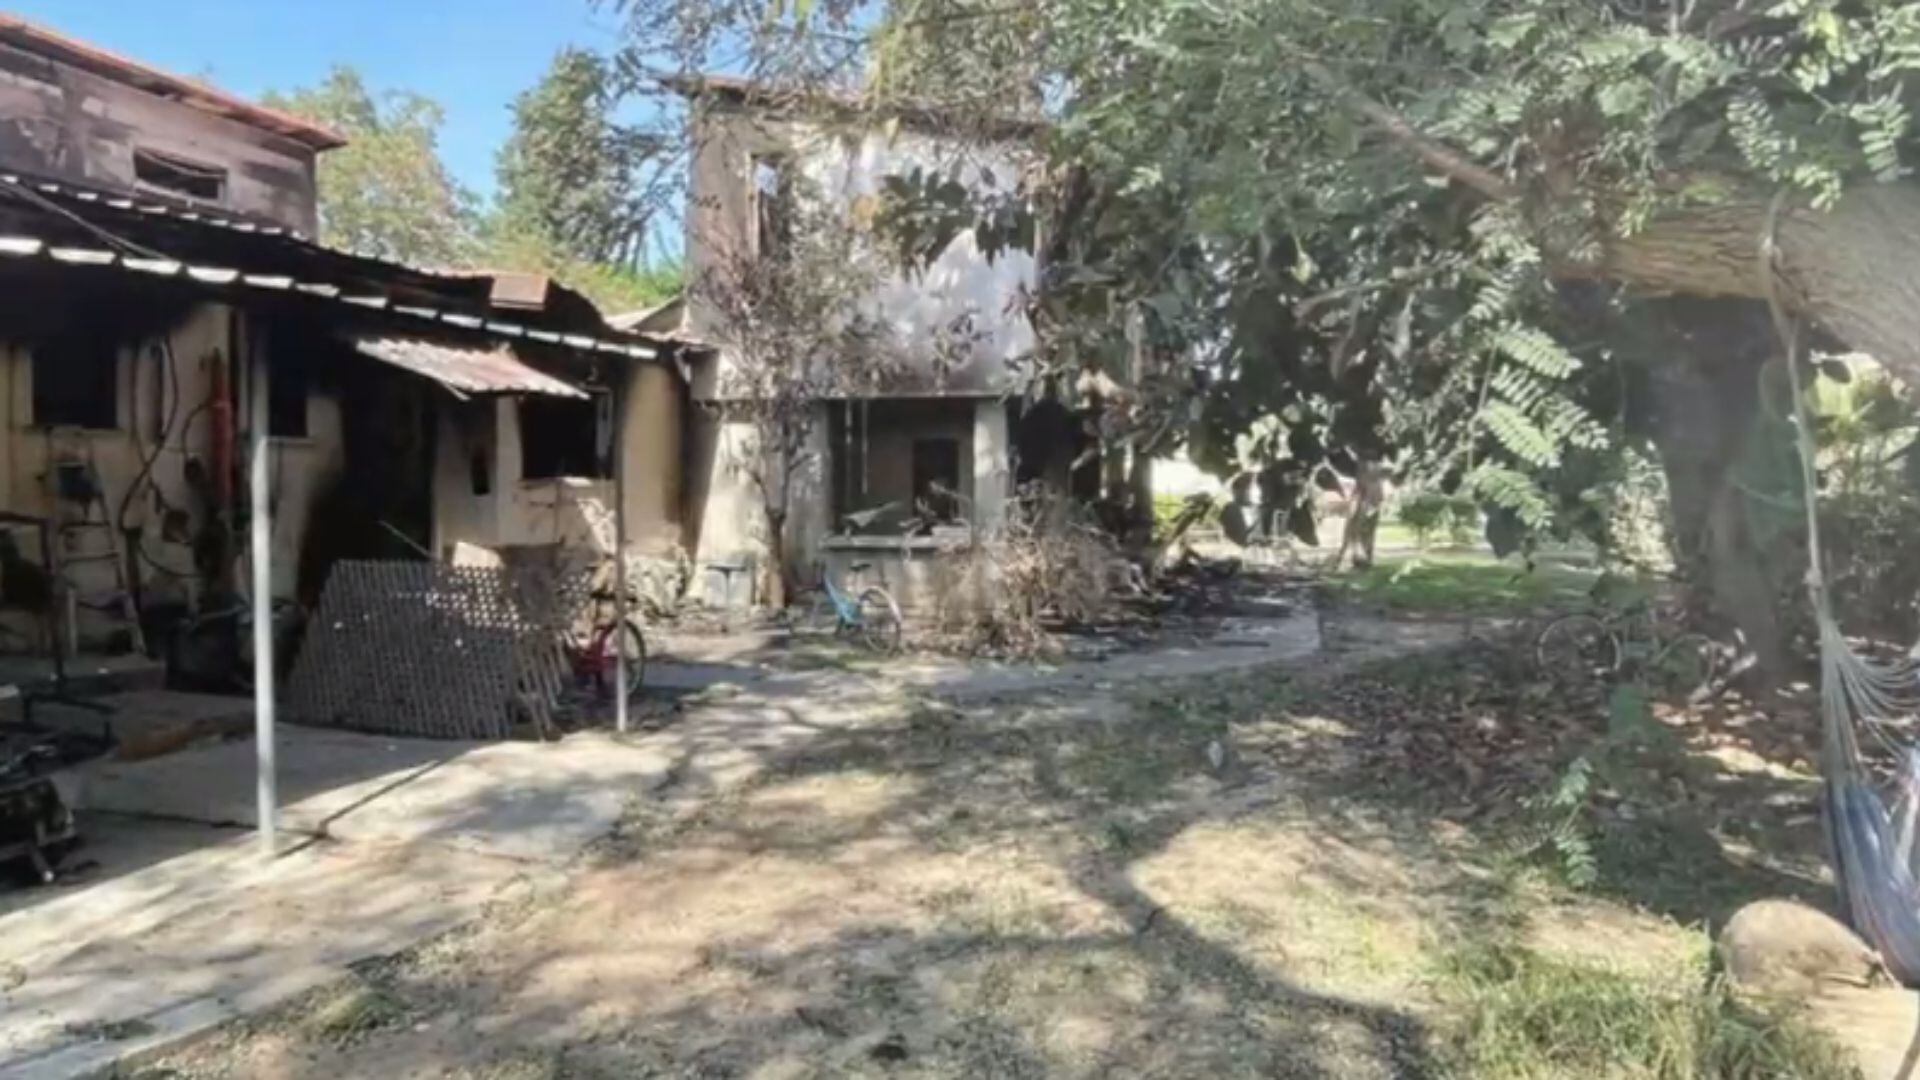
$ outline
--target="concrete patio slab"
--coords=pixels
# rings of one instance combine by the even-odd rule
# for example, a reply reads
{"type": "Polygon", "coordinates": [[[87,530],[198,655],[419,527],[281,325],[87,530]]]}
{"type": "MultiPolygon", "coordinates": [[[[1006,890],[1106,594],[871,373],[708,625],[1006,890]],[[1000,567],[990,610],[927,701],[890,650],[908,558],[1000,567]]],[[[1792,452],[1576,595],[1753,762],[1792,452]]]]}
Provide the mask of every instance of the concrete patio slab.
{"type": "MultiPolygon", "coordinates": [[[[537,861],[565,861],[613,827],[630,800],[643,796],[665,780],[672,761],[660,750],[596,733],[583,733],[555,743],[483,743],[413,739],[288,726],[277,732],[282,828],[297,832],[367,843],[431,842],[499,857],[537,861]]],[[[251,828],[256,822],[253,740],[241,738],[140,762],[98,761],[63,779],[63,791],[78,809],[251,828]]]]}
{"type": "Polygon", "coordinates": [[[589,732],[555,743],[455,743],[289,727],[278,731],[288,852],[270,861],[260,858],[254,825],[254,748],[250,738],[207,744],[148,761],[97,761],[60,778],[81,814],[86,846],[69,860],[69,875],[57,886],[0,892],[0,1076],[63,1077],[91,1072],[337,978],[348,963],[397,951],[470,919],[506,888],[559,881],[567,864],[615,826],[631,801],[655,790],[668,776],[675,744],[650,745],[589,732]]]}
{"type": "Polygon", "coordinates": [[[199,826],[90,815],[82,819],[95,869],[76,872],[70,885],[8,893],[0,903],[0,1076],[24,1078],[83,1076],[150,1047],[160,1046],[338,977],[346,964],[397,951],[464,922],[509,886],[533,887],[559,876],[555,868],[428,844],[350,844],[316,841],[270,862],[260,860],[251,834],[199,826]]]}

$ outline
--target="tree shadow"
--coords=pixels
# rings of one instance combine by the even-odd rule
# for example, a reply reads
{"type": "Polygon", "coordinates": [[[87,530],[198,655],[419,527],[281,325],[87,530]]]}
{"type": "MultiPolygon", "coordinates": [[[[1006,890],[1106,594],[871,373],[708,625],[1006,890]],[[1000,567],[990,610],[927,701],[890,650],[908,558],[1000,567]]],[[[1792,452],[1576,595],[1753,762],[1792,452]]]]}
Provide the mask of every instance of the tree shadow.
{"type": "MultiPolygon", "coordinates": [[[[503,925],[489,946],[508,955],[398,964],[412,994],[450,1017],[430,1038],[404,1025],[350,1053],[336,1072],[464,1061],[511,1046],[578,1075],[699,1074],[1426,1076],[1442,1072],[1443,1049],[1417,985],[1421,957],[1390,956],[1394,978],[1371,980],[1338,968],[1353,952],[1316,951],[1311,922],[1236,931],[1227,897],[1273,901],[1244,918],[1287,918],[1310,891],[1259,897],[1280,875],[1308,879],[1334,919],[1394,906],[1433,938],[1485,943],[1513,941],[1526,919],[1496,872],[1503,821],[1462,811],[1462,796],[1512,800],[1533,789],[1594,726],[1586,720],[1527,728],[1528,698],[1496,679],[1471,695],[1446,689],[1465,666],[1451,653],[1423,666],[1395,660],[1384,675],[1436,696],[1364,694],[1272,670],[1115,692],[1085,688],[968,708],[922,700],[862,722],[837,723],[832,709],[777,698],[718,704],[679,738],[668,797],[643,800],[596,862],[625,906],[643,906],[647,888],[722,910],[699,931],[696,963],[681,969],[660,956],[687,946],[673,910],[635,911],[629,921],[567,940],[503,925]],[[1514,768],[1475,778],[1448,767],[1416,776],[1393,755],[1400,729],[1428,725],[1442,746],[1484,726],[1479,704],[1498,699],[1502,730],[1552,743],[1515,752],[1514,768]],[[707,762],[730,753],[752,762],[753,776],[737,787],[716,782],[707,762]],[[749,918],[726,915],[745,889],[806,892],[764,903],[749,918]],[[650,964],[662,972],[623,994],[594,980],[650,964]],[[1179,887],[1195,866],[1212,873],[1214,894],[1179,887]],[[587,980],[548,978],[598,963],[587,980]],[[754,879],[770,863],[797,877],[754,879]],[[946,875],[906,880],[930,864],[946,875]]],[[[1602,836],[1600,900],[1617,900],[1688,923],[1716,920],[1752,894],[1806,895],[1806,882],[1728,849],[1725,822],[1706,814],[1656,836],[1651,818],[1620,822],[1620,837],[1602,836]]],[[[1722,769],[1712,797],[1728,805],[1765,804],[1786,782],[1722,769]]]]}

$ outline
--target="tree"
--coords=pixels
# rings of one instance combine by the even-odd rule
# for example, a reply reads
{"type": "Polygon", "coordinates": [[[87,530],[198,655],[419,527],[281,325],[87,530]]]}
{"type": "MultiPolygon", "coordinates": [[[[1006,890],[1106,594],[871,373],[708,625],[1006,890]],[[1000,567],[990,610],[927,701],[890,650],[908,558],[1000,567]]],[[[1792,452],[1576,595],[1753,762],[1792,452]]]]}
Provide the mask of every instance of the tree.
{"type": "Polygon", "coordinates": [[[688,283],[688,295],[721,350],[716,411],[723,423],[744,433],[730,449],[730,466],[757,492],[763,517],[767,556],[765,587],[770,604],[778,609],[793,593],[788,537],[792,506],[806,498],[820,498],[816,439],[828,400],[876,394],[901,367],[888,321],[869,304],[884,271],[863,230],[795,175],[789,176],[762,203],[764,213],[778,217],[778,228],[760,230],[761,242],[748,241],[731,234],[711,238],[704,261],[688,283]]]}
{"type": "Polygon", "coordinates": [[[610,65],[598,55],[570,47],[560,52],[538,84],[518,96],[513,105],[514,129],[498,158],[500,230],[547,238],[566,258],[583,263],[622,266],[636,265],[643,254],[648,208],[640,190],[643,170],[660,148],[657,138],[614,121],[614,112],[620,98],[610,65]]]}
{"type": "Polygon", "coordinates": [[[318,168],[321,238],[328,243],[368,255],[420,265],[448,267],[464,265],[473,252],[473,198],[453,180],[438,155],[437,135],[444,116],[438,103],[406,91],[392,91],[375,98],[355,69],[339,66],[318,87],[268,95],[265,103],[330,127],[348,140],[347,145],[321,155],[318,168]]]}
{"type": "MultiPolygon", "coordinates": [[[[1127,311],[1143,311],[1163,352],[1199,376],[1153,383],[1173,400],[1128,402],[1124,415],[1145,424],[1199,403],[1188,437],[1224,465],[1228,446],[1291,494],[1370,442],[1483,502],[1497,547],[1561,526],[1568,485],[1648,430],[1631,378],[1690,363],[1686,343],[1715,335],[1714,320],[1765,320],[1769,302],[1913,381],[1920,368],[1920,268],[1903,254],[1920,235],[1920,188],[1911,185],[1913,73],[1920,65],[1920,6],[1888,0],[1358,0],[1337,5],[1308,0],[878,0],[872,3],[752,4],[762,24],[736,36],[714,31],[678,44],[744,43],[742,66],[752,73],[866,73],[874,111],[945,104],[970,114],[1029,107],[1037,85],[1048,108],[1047,164],[1021,193],[1044,237],[1042,372],[1065,370],[1126,349],[1127,311]],[[1677,294],[1735,300],[1686,313],[1692,329],[1646,355],[1654,367],[1627,366],[1566,297],[1593,283],[1603,331],[1630,319],[1635,297],[1677,294]],[[951,65],[956,86],[913,74],[956,50],[996,49],[998,63],[951,65]]],[[[648,33],[675,0],[635,0],[635,55],[663,56],[675,43],[648,33]]],[[[1748,574],[1713,574],[1729,612],[1764,608],[1748,574]]],[[[1734,560],[1741,554],[1727,514],[1710,515],[1703,551],[1734,560]]],[[[1749,358],[1714,370],[1749,380],[1780,343],[1762,338],[1749,358]]],[[[1695,394],[1702,408],[1743,410],[1751,394],[1695,394]]],[[[1735,412],[1715,426],[1765,434],[1735,412]]],[[[1722,454],[1714,489],[1730,480],[1722,454]]]]}

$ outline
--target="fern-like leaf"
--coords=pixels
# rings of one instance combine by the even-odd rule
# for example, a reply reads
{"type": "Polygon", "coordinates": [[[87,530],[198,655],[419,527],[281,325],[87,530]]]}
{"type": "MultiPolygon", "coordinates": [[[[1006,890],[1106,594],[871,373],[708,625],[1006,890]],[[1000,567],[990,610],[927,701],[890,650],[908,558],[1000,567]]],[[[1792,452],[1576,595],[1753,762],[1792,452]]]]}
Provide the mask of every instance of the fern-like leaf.
{"type": "Polygon", "coordinates": [[[1554,439],[1523,412],[1508,402],[1495,401],[1488,404],[1482,415],[1483,423],[1496,440],[1508,453],[1532,466],[1543,468],[1550,467],[1558,462],[1559,452],[1554,439]]]}
{"type": "Polygon", "coordinates": [[[1495,334],[1494,343],[1501,353],[1547,379],[1564,380],[1579,368],[1579,361],[1558,342],[1544,332],[1523,325],[1511,324],[1495,334]]]}

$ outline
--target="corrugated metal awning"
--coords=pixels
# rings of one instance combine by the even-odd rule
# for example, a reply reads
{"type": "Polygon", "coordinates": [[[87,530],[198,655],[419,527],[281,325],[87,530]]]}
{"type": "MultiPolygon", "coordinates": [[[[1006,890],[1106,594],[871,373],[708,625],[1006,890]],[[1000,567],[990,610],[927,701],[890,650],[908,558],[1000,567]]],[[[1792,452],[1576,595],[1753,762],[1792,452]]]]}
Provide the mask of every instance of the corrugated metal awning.
{"type": "Polygon", "coordinates": [[[434,380],[458,395],[531,393],[581,399],[590,397],[586,391],[525,365],[505,344],[489,349],[461,347],[409,337],[393,336],[355,336],[348,339],[357,352],[434,380]]]}
{"type": "MultiPolygon", "coordinates": [[[[0,261],[42,260],[67,265],[131,271],[153,277],[183,279],[199,285],[246,291],[277,291],[459,328],[502,339],[530,341],[637,360],[659,359],[660,351],[650,343],[611,333],[569,333],[437,307],[405,303],[379,284],[345,285],[295,274],[277,265],[269,272],[236,263],[233,259],[204,262],[128,242],[115,247],[109,230],[89,225],[95,240],[76,244],[43,235],[0,235],[0,261]]],[[[72,202],[72,207],[55,207],[68,220],[80,209],[98,207],[125,215],[142,215],[181,225],[206,229],[215,234],[231,233],[273,238],[304,251],[362,265],[375,278],[382,272],[407,273],[456,280],[472,275],[431,271],[328,247],[280,227],[77,186],[0,172],[0,198],[14,193],[39,206],[49,198],[72,202]]]]}

